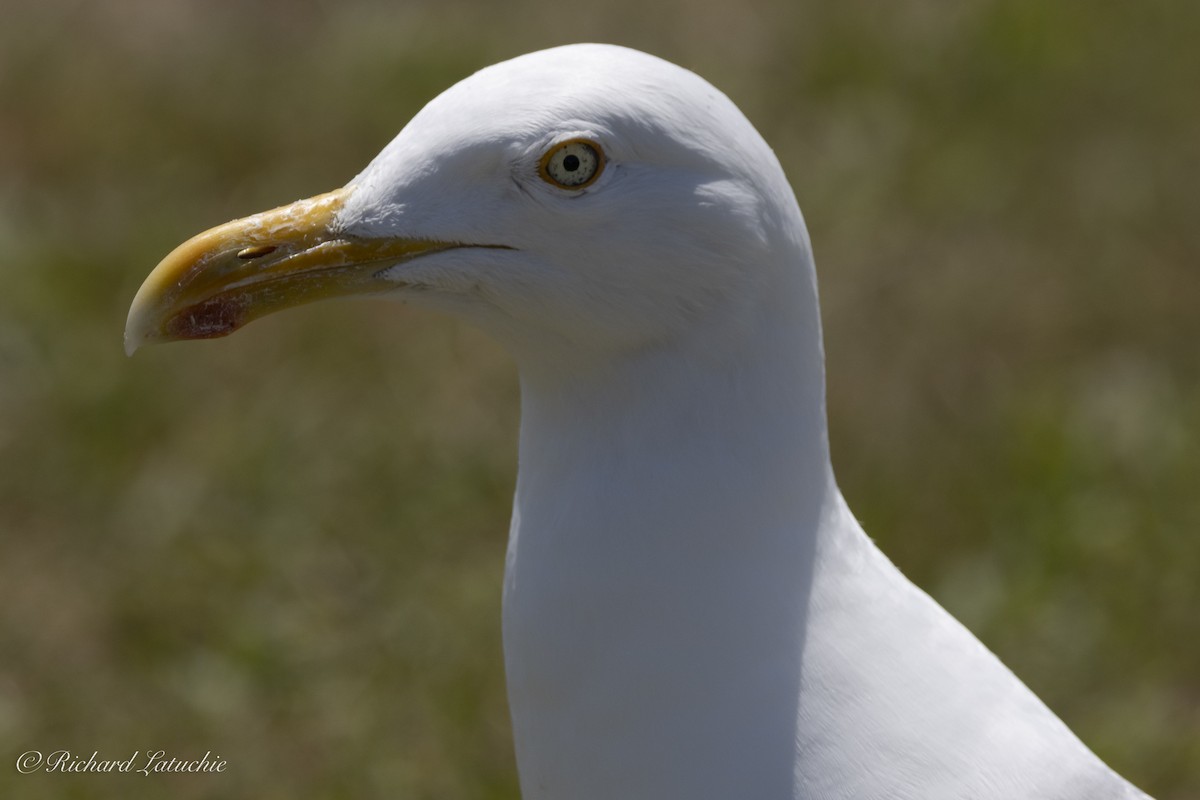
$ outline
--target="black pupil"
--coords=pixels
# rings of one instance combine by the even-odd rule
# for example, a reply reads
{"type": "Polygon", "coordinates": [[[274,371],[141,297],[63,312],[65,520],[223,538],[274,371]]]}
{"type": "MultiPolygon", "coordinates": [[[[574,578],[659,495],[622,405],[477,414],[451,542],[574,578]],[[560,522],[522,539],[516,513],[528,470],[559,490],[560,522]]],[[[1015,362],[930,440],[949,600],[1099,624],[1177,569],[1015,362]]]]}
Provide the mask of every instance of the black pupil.
{"type": "Polygon", "coordinates": [[[580,159],[575,155],[571,154],[566,156],[563,160],[563,167],[568,171],[572,172],[576,170],[580,167],[580,159]]]}

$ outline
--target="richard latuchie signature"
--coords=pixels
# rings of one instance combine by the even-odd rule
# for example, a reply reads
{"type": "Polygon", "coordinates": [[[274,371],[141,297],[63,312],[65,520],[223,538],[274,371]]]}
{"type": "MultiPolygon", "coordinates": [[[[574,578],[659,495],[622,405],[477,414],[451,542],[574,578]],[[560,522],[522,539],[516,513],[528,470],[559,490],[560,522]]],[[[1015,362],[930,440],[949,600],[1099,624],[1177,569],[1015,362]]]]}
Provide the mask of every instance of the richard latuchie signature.
{"type": "Polygon", "coordinates": [[[124,759],[101,757],[98,750],[86,757],[65,750],[58,750],[45,754],[37,750],[30,750],[20,755],[16,761],[17,771],[28,774],[37,771],[67,773],[139,773],[147,776],[158,773],[220,773],[226,771],[227,761],[209,752],[199,759],[186,759],[168,756],[163,750],[143,752],[139,750],[124,759]]]}

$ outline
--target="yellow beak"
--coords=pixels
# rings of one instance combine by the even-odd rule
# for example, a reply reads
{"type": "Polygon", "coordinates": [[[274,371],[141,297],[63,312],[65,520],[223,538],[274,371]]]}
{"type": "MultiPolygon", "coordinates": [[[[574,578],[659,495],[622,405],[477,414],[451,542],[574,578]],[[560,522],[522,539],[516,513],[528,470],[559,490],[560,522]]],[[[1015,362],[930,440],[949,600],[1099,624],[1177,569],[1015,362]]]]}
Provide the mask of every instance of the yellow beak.
{"type": "Polygon", "coordinates": [[[165,257],[147,277],[132,302],[125,330],[125,349],[129,355],[146,343],[225,336],[251,321],[272,312],[322,299],[395,290],[399,284],[379,276],[386,268],[419,255],[460,246],[452,243],[402,238],[360,239],[344,237],[333,226],[350,190],[345,188],[214,227],[188,240],[165,257]]]}

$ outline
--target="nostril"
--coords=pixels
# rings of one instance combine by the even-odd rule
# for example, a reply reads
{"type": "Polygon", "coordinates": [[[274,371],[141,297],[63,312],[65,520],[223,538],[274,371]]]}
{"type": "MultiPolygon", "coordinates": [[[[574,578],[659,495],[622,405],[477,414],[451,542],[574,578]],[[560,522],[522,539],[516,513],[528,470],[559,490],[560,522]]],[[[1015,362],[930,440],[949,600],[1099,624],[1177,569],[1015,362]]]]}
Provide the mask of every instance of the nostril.
{"type": "Polygon", "coordinates": [[[275,251],[278,247],[269,245],[261,245],[248,247],[238,252],[237,257],[244,260],[255,259],[269,254],[275,251]]]}

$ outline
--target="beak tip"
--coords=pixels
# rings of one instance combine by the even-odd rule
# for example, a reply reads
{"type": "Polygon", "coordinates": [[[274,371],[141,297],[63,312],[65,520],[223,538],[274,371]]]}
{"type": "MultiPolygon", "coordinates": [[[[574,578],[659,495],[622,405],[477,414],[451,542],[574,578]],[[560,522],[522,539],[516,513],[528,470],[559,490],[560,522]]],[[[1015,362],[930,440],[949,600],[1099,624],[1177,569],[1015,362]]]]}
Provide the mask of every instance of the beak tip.
{"type": "Polygon", "coordinates": [[[123,346],[126,356],[130,357],[144,345],[155,340],[154,328],[149,319],[143,303],[139,303],[140,292],[130,309],[124,330],[123,339],[123,346]]]}

